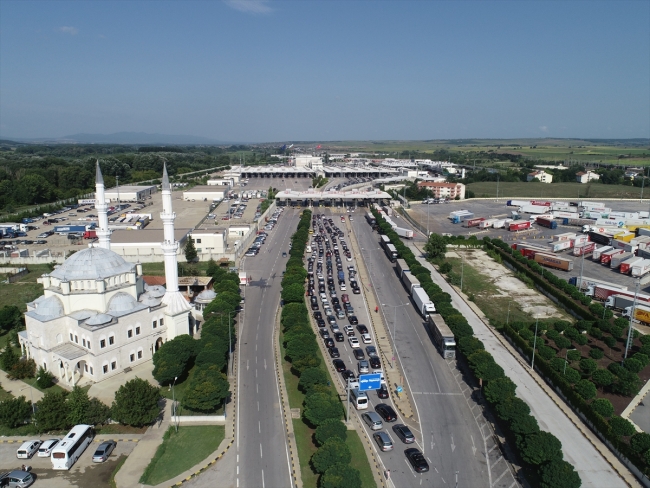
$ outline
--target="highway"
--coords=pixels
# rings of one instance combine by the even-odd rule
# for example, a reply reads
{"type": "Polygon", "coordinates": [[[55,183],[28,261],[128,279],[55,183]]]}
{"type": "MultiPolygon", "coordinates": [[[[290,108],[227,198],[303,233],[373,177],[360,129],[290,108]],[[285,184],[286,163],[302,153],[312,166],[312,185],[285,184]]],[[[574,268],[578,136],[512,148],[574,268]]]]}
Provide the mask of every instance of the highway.
{"type": "MultiPolygon", "coordinates": [[[[464,381],[453,360],[444,360],[434,346],[425,327],[423,318],[414,308],[406,291],[398,279],[393,266],[379,247],[378,234],[372,231],[363,216],[366,210],[361,209],[352,225],[360,247],[362,256],[370,277],[370,282],[365,284],[364,291],[374,289],[386,324],[396,352],[397,359],[401,364],[419,422],[412,426],[421,448],[431,465],[431,471],[426,475],[430,486],[478,486],[508,488],[517,485],[510,469],[495,446],[490,429],[469,387],[464,381]]],[[[379,456],[391,473],[395,487],[414,485],[405,481],[413,475],[417,477],[403,461],[404,457],[400,452],[402,461],[383,453],[379,456]]],[[[397,219],[398,225],[406,226],[403,219],[397,219]]]]}

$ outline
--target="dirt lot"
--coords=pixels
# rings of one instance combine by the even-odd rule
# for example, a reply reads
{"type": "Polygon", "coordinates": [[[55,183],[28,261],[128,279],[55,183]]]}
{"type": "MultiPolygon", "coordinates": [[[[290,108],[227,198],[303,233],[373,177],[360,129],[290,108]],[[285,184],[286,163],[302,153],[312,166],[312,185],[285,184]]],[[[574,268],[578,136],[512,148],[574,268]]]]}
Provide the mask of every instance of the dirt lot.
{"type": "Polygon", "coordinates": [[[129,455],[137,443],[126,441],[118,441],[117,446],[107,462],[101,463],[92,463],[92,455],[99,444],[97,438],[82,455],[78,462],[68,471],[53,470],[50,459],[35,456],[28,460],[16,459],[16,451],[21,443],[0,443],[0,473],[20,468],[22,464],[31,466],[36,479],[35,487],[41,486],[49,488],[65,488],[74,487],[85,488],[89,487],[96,488],[110,488],[110,479],[113,472],[122,459],[129,455]]]}

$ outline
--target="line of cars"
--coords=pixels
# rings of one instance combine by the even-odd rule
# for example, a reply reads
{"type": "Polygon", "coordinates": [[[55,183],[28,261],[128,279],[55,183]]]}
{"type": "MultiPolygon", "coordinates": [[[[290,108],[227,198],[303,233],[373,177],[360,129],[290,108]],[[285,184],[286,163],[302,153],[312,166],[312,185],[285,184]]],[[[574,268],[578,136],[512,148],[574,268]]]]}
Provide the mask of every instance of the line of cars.
{"type": "MultiPolygon", "coordinates": [[[[359,382],[358,375],[370,373],[382,373],[381,388],[375,391],[379,399],[389,399],[389,392],[383,376],[382,364],[377,350],[366,325],[359,323],[347,294],[342,294],[340,301],[337,295],[335,280],[334,263],[336,263],[338,283],[339,287],[345,286],[345,275],[337,240],[344,246],[343,252],[350,252],[345,244],[343,232],[333,224],[333,219],[325,218],[322,214],[313,216],[312,229],[314,234],[312,254],[308,259],[308,294],[313,315],[319,329],[319,333],[333,361],[333,366],[340,374],[353,399],[353,404],[358,410],[367,409],[369,402],[366,394],[359,391],[359,382]],[[341,357],[336,343],[343,343],[347,340],[354,358],[357,362],[356,371],[349,369],[341,357]],[[336,320],[347,317],[349,324],[340,328],[336,320]]],[[[394,449],[392,438],[387,432],[381,431],[384,422],[389,423],[396,422],[398,417],[394,409],[386,403],[376,404],[374,411],[363,412],[361,419],[374,431],[373,438],[381,451],[389,451],[394,449]]],[[[428,462],[417,448],[405,449],[405,455],[415,471],[421,473],[429,470],[428,462]]],[[[398,424],[393,427],[396,436],[405,444],[415,443],[415,436],[405,424],[398,424]]],[[[356,280],[356,270],[351,264],[347,269],[351,288],[356,295],[361,293],[356,280]]]]}
{"type": "Polygon", "coordinates": [[[246,250],[245,256],[251,257],[257,255],[265,241],[268,236],[268,232],[273,229],[282,213],[283,209],[281,208],[274,212],[268,222],[264,227],[264,231],[259,231],[257,236],[247,251],[246,250]]]}

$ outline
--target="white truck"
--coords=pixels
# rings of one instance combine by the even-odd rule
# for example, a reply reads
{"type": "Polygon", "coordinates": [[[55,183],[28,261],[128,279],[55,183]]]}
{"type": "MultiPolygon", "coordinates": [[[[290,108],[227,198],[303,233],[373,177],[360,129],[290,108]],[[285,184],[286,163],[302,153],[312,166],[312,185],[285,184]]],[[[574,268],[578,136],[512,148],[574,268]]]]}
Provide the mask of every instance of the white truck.
{"type": "Polygon", "coordinates": [[[414,232],[413,230],[399,227],[394,227],[394,231],[398,234],[398,236],[409,239],[412,239],[414,236],[414,232]]]}
{"type": "Polygon", "coordinates": [[[402,273],[401,280],[405,287],[408,293],[411,294],[414,288],[421,287],[419,280],[413,275],[409,271],[402,273]]]}
{"type": "Polygon", "coordinates": [[[429,314],[436,312],[435,306],[424,289],[420,287],[416,287],[412,289],[411,296],[416,307],[418,311],[421,315],[425,317],[429,314]]]}
{"type": "Polygon", "coordinates": [[[397,274],[400,280],[401,280],[403,273],[409,271],[409,267],[405,260],[403,259],[397,259],[396,262],[396,268],[397,274]]]}
{"type": "Polygon", "coordinates": [[[524,205],[519,208],[519,212],[522,213],[539,214],[543,214],[548,213],[549,207],[545,206],[537,205],[524,205]]]}
{"type": "Polygon", "coordinates": [[[442,317],[438,314],[429,314],[427,322],[430,331],[434,342],[440,351],[441,355],[446,359],[455,359],[455,351],[456,347],[455,338],[449,327],[447,325],[442,317]]]}

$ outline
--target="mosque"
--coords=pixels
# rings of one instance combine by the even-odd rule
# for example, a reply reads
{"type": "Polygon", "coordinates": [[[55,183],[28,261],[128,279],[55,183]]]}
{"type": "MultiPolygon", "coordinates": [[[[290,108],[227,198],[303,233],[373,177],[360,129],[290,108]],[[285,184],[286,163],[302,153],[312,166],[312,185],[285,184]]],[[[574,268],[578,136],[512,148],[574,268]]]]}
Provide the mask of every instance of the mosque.
{"type": "Polygon", "coordinates": [[[97,245],[75,253],[51,272],[38,279],[44,285],[44,294],[27,305],[25,316],[26,330],[18,334],[23,355],[34,360],[38,368],[42,367],[56,376],[62,386],[72,387],[80,382],[93,383],[102,381],[151,359],[154,353],[163,343],[180,335],[190,333],[192,324],[191,306],[179,290],[176,252],[179,244],[174,237],[174,225],[175,215],[172,209],[172,196],[166,165],[163,170],[162,189],[163,210],[160,215],[164,230],[163,249],[166,281],[166,286],[149,286],[143,281],[141,264],[129,263],[110,249],[110,236],[103,178],[97,162],[96,175],[96,207],[98,218],[97,245]]]}

